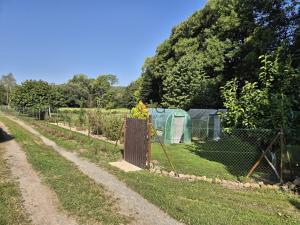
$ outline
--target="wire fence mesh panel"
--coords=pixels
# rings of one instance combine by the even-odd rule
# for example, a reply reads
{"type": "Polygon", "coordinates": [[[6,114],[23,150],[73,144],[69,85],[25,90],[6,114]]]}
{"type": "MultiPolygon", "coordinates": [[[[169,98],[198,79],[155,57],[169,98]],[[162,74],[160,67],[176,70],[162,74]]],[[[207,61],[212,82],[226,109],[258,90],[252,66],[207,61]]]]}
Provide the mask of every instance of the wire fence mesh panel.
{"type": "MultiPolygon", "coordinates": [[[[240,179],[246,176],[251,168],[276,135],[276,131],[267,129],[213,129],[213,124],[203,128],[203,124],[202,121],[193,121],[192,128],[192,133],[195,144],[192,148],[193,152],[203,158],[223,164],[230,173],[240,179]]],[[[279,147],[277,144],[267,153],[263,160],[256,169],[252,177],[256,179],[274,181],[279,180],[274,169],[277,169],[280,162],[279,147]]]]}
{"type": "Polygon", "coordinates": [[[292,169],[293,175],[296,176],[300,177],[300,128],[296,129],[290,130],[289,131],[285,133],[287,133],[285,141],[285,143],[287,150],[288,155],[286,156],[287,158],[287,163],[291,162],[289,163],[291,164],[286,166],[293,168],[292,169]]]}

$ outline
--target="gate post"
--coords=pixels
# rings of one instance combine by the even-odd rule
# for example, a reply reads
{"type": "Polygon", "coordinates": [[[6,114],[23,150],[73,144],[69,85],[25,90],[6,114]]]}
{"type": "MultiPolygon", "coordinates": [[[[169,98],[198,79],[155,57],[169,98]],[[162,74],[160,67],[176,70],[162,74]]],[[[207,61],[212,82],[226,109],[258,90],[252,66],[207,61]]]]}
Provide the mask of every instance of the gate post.
{"type": "Polygon", "coordinates": [[[152,134],[151,129],[152,129],[151,116],[148,118],[147,127],[147,143],[148,141],[147,146],[147,161],[148,165],[146,166],[150,167],[151,157],[151,138],[152,134]]]}

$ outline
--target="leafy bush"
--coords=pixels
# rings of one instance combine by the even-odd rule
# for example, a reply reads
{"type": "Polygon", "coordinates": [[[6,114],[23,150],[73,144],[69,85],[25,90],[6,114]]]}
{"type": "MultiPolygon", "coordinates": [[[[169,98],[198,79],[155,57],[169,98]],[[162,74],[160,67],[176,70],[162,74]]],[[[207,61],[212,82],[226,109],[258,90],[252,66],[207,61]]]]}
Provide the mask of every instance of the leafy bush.
{"type": "Polygon", "coordinates": [[[105,119],[105,123],[103,123],[104,127],[104,136],[111,140],[116,140],[119,138],[119,134],[123,121],[123,120],[120,116],[110,115],[112,116],[107,116],[101,117],[105,119]]]}

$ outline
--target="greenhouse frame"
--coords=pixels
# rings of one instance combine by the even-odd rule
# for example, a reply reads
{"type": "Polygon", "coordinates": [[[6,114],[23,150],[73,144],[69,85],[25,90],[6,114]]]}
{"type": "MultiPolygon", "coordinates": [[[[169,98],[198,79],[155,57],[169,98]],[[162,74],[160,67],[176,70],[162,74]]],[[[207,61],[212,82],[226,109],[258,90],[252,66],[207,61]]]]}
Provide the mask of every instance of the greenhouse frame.
{"type": "Polygon", "coordinates": [[[191,128],[192,138],[201,139],[212,139],[216,141],[220,140],[221,130],[221,122],[220,118],[219,113],[223,113],[227,111],[226,109],[191,109],[187,112],[190,116],[192,122],[190,123],[192,124],[191,128]]]}
{"type": "Polygon", "coordinates": [[[173,109],[153,108],[149,108],[149,112],[151,116],[152,123],[157,135],[154,136],[154,141],[160,141],[165,144],[189,143],[191,142],[191,120],[189,114],[185,111],[181,109],[173,109]]]}

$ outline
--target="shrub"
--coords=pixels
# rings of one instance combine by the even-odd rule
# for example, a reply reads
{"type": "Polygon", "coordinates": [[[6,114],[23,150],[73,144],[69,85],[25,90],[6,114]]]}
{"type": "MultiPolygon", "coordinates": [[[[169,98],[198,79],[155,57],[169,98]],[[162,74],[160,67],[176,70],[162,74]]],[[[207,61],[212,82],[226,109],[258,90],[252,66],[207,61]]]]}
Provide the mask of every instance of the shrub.
{"type": "Polygon", "coordinates": [[[119,138],[119,134],[123,121],[122,117],[114,115],[109,115],[111,116],[105,116],[105,123],[103,123],[104,132],[104,136],[111,140],[116,140],[119,138]]]}

